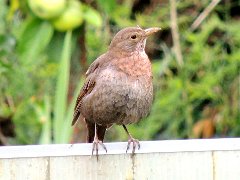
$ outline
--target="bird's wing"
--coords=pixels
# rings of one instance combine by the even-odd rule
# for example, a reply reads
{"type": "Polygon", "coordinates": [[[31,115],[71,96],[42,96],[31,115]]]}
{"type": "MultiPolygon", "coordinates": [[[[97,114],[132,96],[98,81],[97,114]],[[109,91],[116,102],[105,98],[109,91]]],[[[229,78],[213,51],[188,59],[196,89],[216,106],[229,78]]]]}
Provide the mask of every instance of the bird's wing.
{"type": "Polygon", "coordinates": [[[103,64],[105,57],[104,59],[104,55],[102,55],[91,64],[86,73],[87,79],[86,77],[86,81],[83,86],[81,90],[76,101],[76,105],[75,105],[73,118],[72,125],[74,125],[78,119],[80,115],[80,109],[82,104],[82,100],[86,95],[90,94],[93,89],[95,85],[95,81],[98,69],[100,64],[103,64]]]}
{"type": "Polygon", "coordinates": [[[91,92],[94,87],[95,83],[96,82],[91,79],[89,79],[84,85],[80,92],[80,93],[76,101],[76,105],[75,105],[73,118],[72,125],[74,125],[78,119],[80,115],[80,110],[82,103],[82,98],[88,94],[91,93],[91,92]]]}

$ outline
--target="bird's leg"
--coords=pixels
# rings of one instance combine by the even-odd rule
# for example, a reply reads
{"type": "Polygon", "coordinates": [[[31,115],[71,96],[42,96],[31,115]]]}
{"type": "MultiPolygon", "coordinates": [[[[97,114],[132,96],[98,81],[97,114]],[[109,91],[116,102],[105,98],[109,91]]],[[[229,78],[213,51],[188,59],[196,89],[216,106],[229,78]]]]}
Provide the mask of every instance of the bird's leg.
{"type": "Polygon", "coordinates": [[[140,149],[140,145],[139,140],[133,138],[129,132],[128,131],[125,125],[122,125],[124,129],[128,135],[129,136],[128,143],[126,151],[126,154],[130,147],[131,142],[132,144],[133,142],[132,156],[135,152],[136,147],[137,145],[139,150],[140,149]]]}
{"type": "Polygon", "coordinates": [[[96,152],[97,160],[98,158],[98,145],[100,144],[106,152],[107,154],[107,151],[106,147],[103,143],[103,142],[98,139],[97,130],[97,125],[95,122],[95,133],[93,143],[92,152],[92,156],[95,150],[96,152]]]}

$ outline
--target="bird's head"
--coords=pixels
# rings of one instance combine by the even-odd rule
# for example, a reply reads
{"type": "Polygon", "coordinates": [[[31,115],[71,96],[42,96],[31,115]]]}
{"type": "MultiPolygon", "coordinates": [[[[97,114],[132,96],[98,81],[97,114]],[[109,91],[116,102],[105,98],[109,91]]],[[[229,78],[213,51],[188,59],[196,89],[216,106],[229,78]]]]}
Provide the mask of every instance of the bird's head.
{"type": "Polygon", "coordinates": [[[144,51],[147,37],[159,31],[162,28],[152,27],[154,28],[143,29],[138,26],[139,27],[131,27],[125,28],[121,30],[116,34],[112,40],[110,45],[109,50],[115,50],[120,51],[128,53],[129,52],[140,51],[144,51]]]}

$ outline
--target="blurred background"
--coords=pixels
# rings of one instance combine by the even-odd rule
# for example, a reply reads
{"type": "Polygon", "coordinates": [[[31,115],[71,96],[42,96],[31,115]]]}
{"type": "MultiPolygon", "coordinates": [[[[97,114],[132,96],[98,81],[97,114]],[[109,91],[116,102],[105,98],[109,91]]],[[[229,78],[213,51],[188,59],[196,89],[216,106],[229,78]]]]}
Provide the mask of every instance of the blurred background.
{"type": "MultiPolygon", "coordinates": [[[[111,40],[115,33],[125,27],[138,25],[143,28],[154,27],[161,27],[162,31],[147,40],[146,51],[152,62],[154,77],[154,102],[151,113],[148,117],[137,124],[129,125],[129,130],[135,138],[143,140],[230,137],[240,136],[240,15],[240,0],[234,0],[180,0],[120,0],[114,1],[108,0],[0,0],[0,145],[21,144],[37,144],[81,142],[85,141],[86,131],[84,123],[80,121],[75,127],[71,127],[71,123],[76,97],[84,80],[84,75],[88,67],[98,56],[106,51],[111,40]]],[[[122,127],[116,125],[109,129],[106,135],[106,141],[126,141],[127,137],[122,127]]]]}

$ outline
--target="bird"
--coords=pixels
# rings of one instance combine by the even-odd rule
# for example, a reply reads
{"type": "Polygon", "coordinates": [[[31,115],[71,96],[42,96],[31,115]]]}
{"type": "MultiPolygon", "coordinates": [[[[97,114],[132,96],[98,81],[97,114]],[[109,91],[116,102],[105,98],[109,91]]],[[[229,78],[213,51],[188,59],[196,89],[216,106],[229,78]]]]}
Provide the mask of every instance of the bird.
{"type": "Polygon", "coordinates": [[[126,152],[127,153],[132,143],[132,154],[134,154],[136,148],[140,148],[139,140],[134,138],[129,132],[126,126],[129,124],[138,122],[149,114],[150,112],[153,101],[153,85],[152,81],[153,77],[151,67],[151,63],[145,51],[146,39],[151,35],[159,31],[162,28],[155,27],[144,29],[138,26],[136,27],[128,27],[119,31],[113,38],[106,53],[101,55],[91,64],[86,73],[86,79],[84,84],[79,93],[74,110],[72,126],[80,119],[83,119],[86,123],[88,133],[87,136],[87,143],[92,143],[92,156],[95,150],[98,158],[98,154],[99,144],[107,153],[107,149],[103,142],[106,130],[114,124],[121,125],[128,135],[128,142],[126,152]]]}

